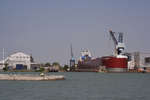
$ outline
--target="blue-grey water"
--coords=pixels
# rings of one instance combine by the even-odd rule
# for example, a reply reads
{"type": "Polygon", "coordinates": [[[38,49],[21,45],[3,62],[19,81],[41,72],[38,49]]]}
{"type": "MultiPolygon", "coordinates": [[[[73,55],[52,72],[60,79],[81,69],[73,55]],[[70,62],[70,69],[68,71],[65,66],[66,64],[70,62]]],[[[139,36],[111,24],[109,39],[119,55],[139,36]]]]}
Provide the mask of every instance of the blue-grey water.
{"type": "MultiPolygon", "coordinates": [[[[150,100],[150,74],[148,73],[144,74],[140,73],[93,73],[85,72],[81,73],[75,72],[68,72],[66,73],[48,73],[54,75],[52,74],[64,75],[66,78],[66,80],[48,81],[7,81],[1,80],[0,83],[0,100],[150,100]]],[[[29,73],[32,74],[38,74],[36,73],[29,73]]]]}

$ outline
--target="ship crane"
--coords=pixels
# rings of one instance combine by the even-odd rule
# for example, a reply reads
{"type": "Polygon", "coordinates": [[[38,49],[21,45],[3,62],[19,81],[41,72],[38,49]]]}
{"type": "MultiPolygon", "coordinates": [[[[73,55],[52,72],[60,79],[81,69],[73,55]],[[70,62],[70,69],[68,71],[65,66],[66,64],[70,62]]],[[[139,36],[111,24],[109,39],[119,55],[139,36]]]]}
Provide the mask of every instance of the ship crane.
{"type": "Polygon", "coordinates": [[[125,47],[123,41],[123,33],[119,32],[117,34],[111,30],[109,30],[110,35],[114,43],[115,47],[115,55],[113,56],[107,56],[102,58],[103,67],[104,66],[105,66],[107,71],[110,72],[126,72],[127,70],[127,66],[128,62],[127,60],[127,56],[125,56],[124,49],[125,47]]]}
{"type": "Polygon", "coordinates": [[[125,47],[123,41],[123,33],[119,32],[118,35],[118,40],[115,36],[115,32],[112,32],[112,30],[109,30],[110,35],[114,43],[115,47],[115,56],[122,55],[123,55],[123,52],[125,47]]]}

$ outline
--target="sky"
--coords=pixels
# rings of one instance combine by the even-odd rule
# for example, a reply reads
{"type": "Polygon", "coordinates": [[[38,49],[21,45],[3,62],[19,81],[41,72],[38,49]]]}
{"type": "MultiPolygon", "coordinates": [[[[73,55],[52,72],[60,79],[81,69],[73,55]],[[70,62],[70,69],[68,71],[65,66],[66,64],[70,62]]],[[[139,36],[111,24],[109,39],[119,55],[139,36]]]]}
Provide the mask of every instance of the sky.
{"type": "Polygon", "coordinates": [[[36,62],[59,62],[63,65],[64,64],[69,64],[69,60],[71,55],[70,50],[71,43],[73,47],[73,52],[76,59],[80,58],[80,52],[85,49],[89,49],[93,57],[99,57],[108,55],[112,54],[114,46],[109,34],[109,28],[116,32],[124,32],[124,40],[126,47],[126,52],[133,52],[137,51],[150,53],[150,45],[149,47],[150,39],[150,35],[149,31],[150,27],[150,0],[0,0],[0,59],[2,59],[2,52],[5,47],[5,57],[15,52],[21,51],[28,54],[32,54],[36,62]]]}

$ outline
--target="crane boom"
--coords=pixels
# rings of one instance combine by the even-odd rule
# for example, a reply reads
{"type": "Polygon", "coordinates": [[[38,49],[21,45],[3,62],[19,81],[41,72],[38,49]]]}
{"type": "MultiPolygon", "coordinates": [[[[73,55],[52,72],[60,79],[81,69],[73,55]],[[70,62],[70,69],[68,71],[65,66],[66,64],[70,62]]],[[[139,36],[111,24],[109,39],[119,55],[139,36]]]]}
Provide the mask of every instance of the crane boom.
{"type": "Polygon", "coordinates": [[[112,38],[115,45],[115,47],[118,43],[117,38],[116,40],[114,33],[116,33],[111,31],[113,30],[109,30],[109,32],[112,38]]]}
{"type": "Polygon", "coordinates": [[[114,43],[115,47],[115,55],[122,55],[125,47],[123,41],[123,33],[119,32],[118,35],[118,36],[117,40],[114,34],[116,33],[111,31],[113,30],[109,30],[109,32],[114,43]]]}

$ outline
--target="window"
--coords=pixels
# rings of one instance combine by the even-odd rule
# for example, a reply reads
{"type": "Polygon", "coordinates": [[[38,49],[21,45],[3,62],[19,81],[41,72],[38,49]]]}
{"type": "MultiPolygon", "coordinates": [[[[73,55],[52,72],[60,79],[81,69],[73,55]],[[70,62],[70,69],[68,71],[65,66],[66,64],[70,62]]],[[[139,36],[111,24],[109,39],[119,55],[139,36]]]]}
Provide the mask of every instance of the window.
{"type": "Polygon", "coordinates": [[[150,57],[145,57],[145,62],[146,64],[150,63],[150,57]]]}

